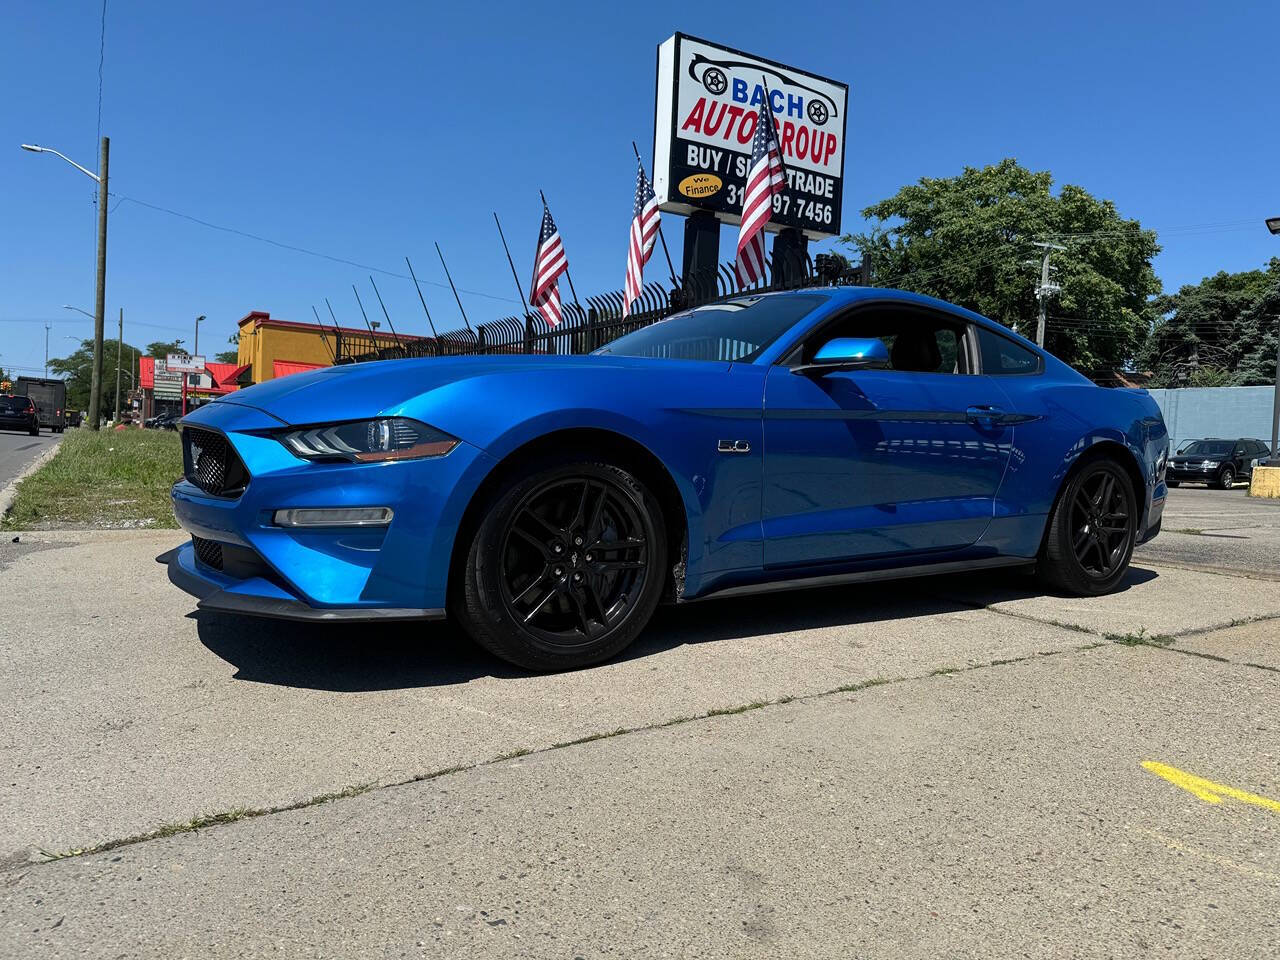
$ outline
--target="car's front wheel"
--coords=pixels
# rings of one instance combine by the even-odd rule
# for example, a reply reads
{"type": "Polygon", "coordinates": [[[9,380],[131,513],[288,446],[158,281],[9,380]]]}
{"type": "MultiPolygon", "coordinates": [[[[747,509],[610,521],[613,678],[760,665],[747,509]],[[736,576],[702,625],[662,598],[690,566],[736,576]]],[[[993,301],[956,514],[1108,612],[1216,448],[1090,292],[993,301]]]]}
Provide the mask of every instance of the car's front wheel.
{"type": "Polygon", "coordinates": [[[492,497],[467,552],[454,612],[470,635],[488,651],[521,667],[536,670],[573,669],[608,659],[630,644],[650,620],[663,590],[667,548],[661,507],[641,480],[622,466],[583,457],[571,457],[556,463],[546,462],[508,480],[492,497]]]}
{"type": "Polygon", "coordinates": [[[1109,592],[1119,584],[1127,571],[1136,539],[1138,512],[1136,497],[1130,478],[1119,464],[1109,459],[1098,459],[1084,465],[1068,482],[1050,516],[1049,527],[1038,567],[1041,576],[1051,587],[1079,595],[1095,595],[1109,592]]]}
{"type": "Polygon", "coordinates": [[[1230,489],[1233,485],[1235,481],[1235,471],[1230,465],[1223,467],[1217,478],[1217,486],[1221,489],[1230,489]]]}

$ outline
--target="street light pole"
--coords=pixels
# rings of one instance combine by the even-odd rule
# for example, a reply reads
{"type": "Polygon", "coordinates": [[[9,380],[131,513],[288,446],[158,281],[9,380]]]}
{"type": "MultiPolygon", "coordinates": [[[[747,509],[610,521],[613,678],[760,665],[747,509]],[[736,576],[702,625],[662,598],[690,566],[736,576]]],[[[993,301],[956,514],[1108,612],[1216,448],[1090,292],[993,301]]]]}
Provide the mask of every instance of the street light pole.
{"type": "MultiPolygon", "coordinates": [[[[1271,460],[1280,457],[1280,316],[1277,316],[1277,358],[1275,376],[1275,389],[1273,399],[1273,415],[1271,445],[1271,460]]],[[[1273,235],[1280,235],[1280,217],[1272,217],[1265,221],[1267,227],[1273,235]]]]}
{"type": "Polygon", "coordinates": [[[103,360],[103,344],[105,313],[105,297],[107,214],[109,168],[109,138],[101,137],[99,172],[95,174],[55,149],[22,143],[22,149],[37,153],[50,153],[64,160],[97,182],[99,186],[98,211],[98,223],[94,349],[91,383],[90,410],[90,429],[98,431],[101,401],[101,387],[103,360]]]}
{"type": "Polygon", "coordinates": [[[199,328],[199,324],[207,318],[203,315],[200,315],[195,318],[195,334],[193,350],[193,355],[198,357],[199,353],[198,348],[199,328]]]}
{"type": "Polygon", "coordinates": [[[123,308],[121,307],[119,313],[119,327],[117,352],[116,389],[114,419],[114,423],[119,424],[121,412],[121,371],[123,340],[123,308]]]}

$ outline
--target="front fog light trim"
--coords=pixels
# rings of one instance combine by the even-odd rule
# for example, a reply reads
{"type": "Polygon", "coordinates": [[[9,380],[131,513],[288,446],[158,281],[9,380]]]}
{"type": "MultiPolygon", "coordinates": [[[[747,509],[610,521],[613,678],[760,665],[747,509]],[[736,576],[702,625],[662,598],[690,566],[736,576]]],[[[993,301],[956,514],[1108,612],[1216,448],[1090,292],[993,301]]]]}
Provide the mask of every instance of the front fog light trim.
{"type": "Polygon", "coordinates": [[[293,508],[276,510],[272,518],[277,526],[295,528],[351,527],[380,527],[389,525],[393,517],[393,510],[389,507],[353,507],[349,508],[293,508]]]}

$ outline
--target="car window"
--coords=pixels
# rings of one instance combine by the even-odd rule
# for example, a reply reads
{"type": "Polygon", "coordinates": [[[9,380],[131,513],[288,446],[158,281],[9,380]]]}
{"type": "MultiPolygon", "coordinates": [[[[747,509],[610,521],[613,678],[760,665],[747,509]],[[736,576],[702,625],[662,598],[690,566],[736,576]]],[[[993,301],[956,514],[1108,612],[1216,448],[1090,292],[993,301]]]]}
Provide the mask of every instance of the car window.
{"type": "Polygon", "coordinates": [[[622,337],[597,350],[597,354],[691,360],[750,361],[803,317],[827,301],[828,295],[817,293],[791,293],[742,297],[698,307],[652,324],[622,337]]]}
{"type": "Polygon", "coordinates": [[[978,327],[978,340],[982,361],[983,373],[990,375],[1005,375],[1030,374],[1038,372],[1040,368],[1040,358],[1033,352],[1009,339],[983,327],[978,327]]]}
{"type": "Polygon", "coordinates": [[[0,398],[0,411],[18,413],[27,411],[29,401],[27,397],[4,396],[0,398]]]}
{"type": "Polygon", "coordinates": [[[1230,441],[1216,440],[1202,440],[1193,442],[1183,451],[1186,456],[1200,456],[1223,457],[1230,455],[1231,445],[1230,441]]]}
{"type": "Polygon", "coordinates": [[[856,309],[824,326],[803,344],[798,357],[799,362],[808,363],[821,346],[836,338],[879,339],[884,343],[890,358],[890,369],[908,372],[963,374],[970,373],[965,346],[968,328],[964,322],[924,310],[889,307],[865,307],[856,309]]]}

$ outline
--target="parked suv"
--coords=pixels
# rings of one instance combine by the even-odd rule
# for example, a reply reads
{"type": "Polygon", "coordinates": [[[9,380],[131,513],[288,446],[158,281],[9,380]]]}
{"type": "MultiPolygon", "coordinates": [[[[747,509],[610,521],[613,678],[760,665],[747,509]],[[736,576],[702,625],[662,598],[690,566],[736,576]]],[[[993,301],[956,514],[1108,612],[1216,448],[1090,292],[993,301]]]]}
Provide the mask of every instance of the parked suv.
{"type": "Polygon", "coordinates": [[[24,430],[34,437],[39,434],[39,420],[37,408],[32,400],[26,396],[0,395],[0,430],[24,430]]]}
{"type": "Polygon", "coordinates": [[[1185,482],[1207,483],[1220,489],[1228,489],[1238,480],[1250,478],[1255,462],[1269,455],[1269,446],[1260,440],[1247,438],[1231,439],[1208,438],[1194,441],[1180,448],[1179,452],[1169,458],[1166,480],[1169,487],[1176,487],[1185,482]]]}

